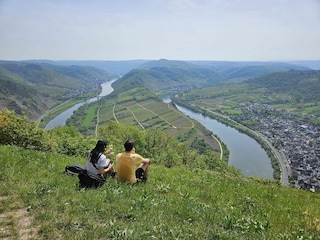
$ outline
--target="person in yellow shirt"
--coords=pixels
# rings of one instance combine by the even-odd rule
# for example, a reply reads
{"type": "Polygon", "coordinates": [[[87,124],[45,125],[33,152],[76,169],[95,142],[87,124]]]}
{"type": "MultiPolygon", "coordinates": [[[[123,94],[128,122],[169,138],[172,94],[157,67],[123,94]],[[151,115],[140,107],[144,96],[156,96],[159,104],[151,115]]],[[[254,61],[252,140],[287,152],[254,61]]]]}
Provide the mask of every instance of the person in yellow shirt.
{"type": "Polygon", "coordinates": [[[138,182],[142,182],[147,180],[147,178],[148,168],[152,161],[148,158],[144,158],[135,152],[134,141],[130,140],[127,140],[124,144],[125,152],[117,154],[116,159],[117,173],[116,177],[118,181],[123,182],[127,182],[133,184],[138,182]]]}

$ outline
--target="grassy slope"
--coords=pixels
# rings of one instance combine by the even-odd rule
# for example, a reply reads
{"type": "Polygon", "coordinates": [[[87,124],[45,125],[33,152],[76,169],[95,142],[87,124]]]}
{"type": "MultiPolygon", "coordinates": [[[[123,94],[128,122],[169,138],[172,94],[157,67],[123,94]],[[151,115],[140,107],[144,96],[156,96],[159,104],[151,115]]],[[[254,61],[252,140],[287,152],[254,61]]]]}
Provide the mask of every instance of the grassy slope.
{"type": "Polygon", "coordinates": [[[23,208],[24,218],[31,218],[33,236],[38,239],[143,239],[299,239],[304,239],[308,236],[312,236],[316,239],[320,239],[320,195],[299,190],[282,187],[273,182],[268,182],[256,179],[250,179],[220,172],[203,172],[196,169],[192,172],[182,168],[169,169],[151,164],[149,182],[143,185],[133,186],[118,183],[111,179],[101,189],[84,191],[77,189],[77,178],[63,174],[64,167],[68,164],[74,162],[84,163],[84,159],[40,152],[27,151],[14,147],[0,146],[0,198],[1,204],[0,211],[1,217],[0,228],[7,231],[0,231],[0,237],[20,238],[22,233],[16,229],[20,227],[9,215],[23,208]]]}

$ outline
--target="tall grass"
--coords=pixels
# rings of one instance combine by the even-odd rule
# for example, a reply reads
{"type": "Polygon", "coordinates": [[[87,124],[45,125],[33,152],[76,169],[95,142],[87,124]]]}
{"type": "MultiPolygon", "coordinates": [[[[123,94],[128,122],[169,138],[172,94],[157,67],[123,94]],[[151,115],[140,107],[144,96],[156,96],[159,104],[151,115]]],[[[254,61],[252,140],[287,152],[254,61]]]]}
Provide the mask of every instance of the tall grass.
{"type": "MultiPolygon", "coordinates": [[[[222,173],[205,171],[196,168],[192,171],[182,168],[175,168],[169,169],[161,166],[151,165],[148,183],[133,186],[116,182],[111,177],[102,188],[91,190],[79,189],[77,185],[77,177],[64,175],[64,167],[68,164],[75,162],[84,163],[84,159],[49,153],[24,150],[16,147],[8,146],[0,146],[0,199],[1,203],[0,214],[23,208],[28,210],[27,214],[33,216],[32,227],[37,229],[37,239],[195,239],[320,239],[320,195],[300,190],[283,187],[276,182],[252,178],[239,177],[227,172],[222,173]]],[[[17,233],[13,231],[11,237],[18,237],[17,233]]]]}

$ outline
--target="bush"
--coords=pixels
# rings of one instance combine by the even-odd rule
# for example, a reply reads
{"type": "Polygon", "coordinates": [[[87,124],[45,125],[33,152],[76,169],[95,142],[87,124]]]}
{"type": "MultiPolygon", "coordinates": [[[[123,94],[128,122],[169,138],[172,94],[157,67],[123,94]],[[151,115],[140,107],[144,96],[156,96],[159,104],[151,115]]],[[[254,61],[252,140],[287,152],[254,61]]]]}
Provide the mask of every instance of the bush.
{"type": "Polygon", "coordinates": [[[26,149],[41,150],[45,151],[46,150],[51,150],[52,148],[51,140],[43,129],[38,128],[37,122],[29,121],[25,115],[21,117],[17,116],[14,112],[7,109],[3,110],[5,111],[0,111],[0,133],[1,137],[0,140],[0,144],[5,145],[14,145],[22,147],[26,149]]]}
{"type": "Polygon", "coordinates": [[[29,121],[25,115],[21,117],[17,116],[13,111],[6,109],[4,111],[0,111],[0,144],[5,145],[15,145],[26,149],[44,151],[48,151],[56,153],[61,153],[72,156],[85,156],[88,151],[94,146],[96,140],[92,138],[84,138],[83,135],[78,132],[72,127],[60,127],[47,131],[41,128],[39,128],[37,123],[33,121],[29,121]]]}

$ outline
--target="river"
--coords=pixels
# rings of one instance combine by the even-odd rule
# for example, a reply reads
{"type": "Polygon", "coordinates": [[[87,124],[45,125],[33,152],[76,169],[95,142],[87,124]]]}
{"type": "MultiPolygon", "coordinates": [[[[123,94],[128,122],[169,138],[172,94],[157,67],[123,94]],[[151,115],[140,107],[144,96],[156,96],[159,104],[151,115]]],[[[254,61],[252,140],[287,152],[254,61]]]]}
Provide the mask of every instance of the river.
{"type": "MultiPolygon", "coordinates": [[[[227,146],[230,152],[229,159],[229,164],[239,169],[246,176],[250,177],[255,176],[266,179],[273,179],[273,170],[271,165],[271,161],[263,148],[253,139],[235,129],[225,125],[209,117],[206,117],[201,114],[193,112],[179,105],[176,107],[183,113],[196,120],[219,137],[227,146]]],[[[44,129],[51,129],[60,125],[62,126],[66,124],[66,120],[81,106],[87,103],[97,101],[97,96],[84,102],[78,104],[62,113],[50,121],[44,129]]],[[[102,91],[99,95],[99,97],[105,96],[109,94],[114,90],[111,85],[116,79],[102,84],[102,91]]],[[[162,99],[165,102],[170,102],[170,96],[163,96],[162,99]]]]}
{"type": "Polygon", "coordinates": [[[264,149],[253,139],[235,129],[225,125],[219,122],[212,118],[206,117],[201,114],[193,112],[181,106],[176,105],[179,111],[183,112],[186,115],[196,120],[219,137],[223,143],[225,143],[230,152],[228,164],[233,166],[241,170],[242,173],[246,176],[257,176],[261,178],[269,179],[273,179],[273,169],[271,165],[271,161],[264,149]]]}
{"type": "Polygon", "coordinates": [[[99,95],[88,100],[84,102],[79,103],[68,109],[57,116],[50,121],[45,127],[46,130],[52,129],[58,126],[64,126],[66,123],[67,119],[71,117],[74,111],[75,111],[80,107],[88,103],[90,103],[96,101],[101,97],[105,96],[109,94],[113,91],[113,89],[110,85],[118,79],[115,79],[101,84],[102,89],[99,95]]]}
{"type": "MultiPolygon", "coordinates": [[[[178,110],[189,116],[189,117],[198,121],[209,130],[215,134],[220,138],[222,142],[226,144],[230,152],[228,164],[233,166],[239,169],[246,176],[255,176],[266,179],[273,179],[273,170],[270,159],[265,151],[258,142],[246,135],[233,128],[223,124],[212,118],[203,116],[202,114],[196,113],[182,106],[176,105],[178,110]]],[[[171,101],[169,96],[163,96],[162,100],[167,103],[171,101]]]]}

